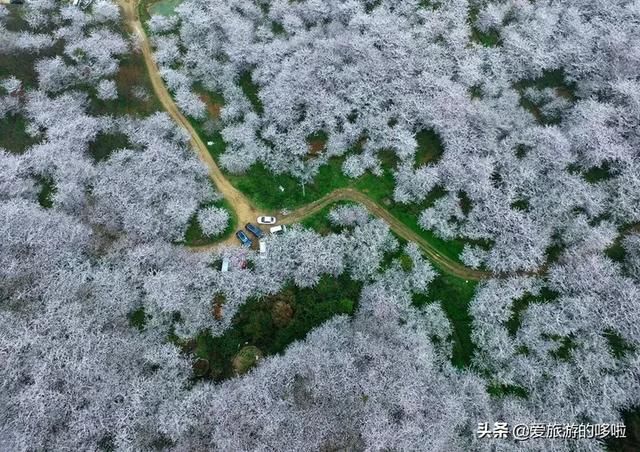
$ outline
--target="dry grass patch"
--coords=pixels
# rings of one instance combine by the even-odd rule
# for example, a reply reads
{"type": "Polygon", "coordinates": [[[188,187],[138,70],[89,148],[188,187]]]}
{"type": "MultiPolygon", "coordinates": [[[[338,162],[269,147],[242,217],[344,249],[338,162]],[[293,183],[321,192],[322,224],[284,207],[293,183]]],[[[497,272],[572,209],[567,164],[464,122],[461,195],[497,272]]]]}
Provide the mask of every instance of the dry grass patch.
{"type": "Polygon", "coordinates": [[[223,104],[216,99],[212,98],[214,97],[207,93],[200,93],[199,98],[205,103],[208,113],[209,117],[215,119],[220,119],[221,111],[223,104]]]}
{"type": "Polygon", "coordinates": [[[263,356],[262,352],[258,347],[251,345],[242,348],[235,356],[232,361],[232,365],[235,375],[241,375],[245,373],[253,367],[263,356]]]}

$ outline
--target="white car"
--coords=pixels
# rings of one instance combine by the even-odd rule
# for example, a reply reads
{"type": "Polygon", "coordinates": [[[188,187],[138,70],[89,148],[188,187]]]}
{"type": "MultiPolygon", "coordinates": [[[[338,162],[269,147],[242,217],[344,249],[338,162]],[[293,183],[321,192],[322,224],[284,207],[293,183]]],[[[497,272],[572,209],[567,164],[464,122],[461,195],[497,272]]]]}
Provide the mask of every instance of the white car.
{"type": "Polygon", "coordinates": [[[258,224],[267,225],[271,225],[276,223],[277,221],[278,220],[274,217],[268,216],[262,216],[257,218],[257,222],[258,224]]]}
{"type": "Polygon", "coordinates": [[[271,235],[272,234],[281,234],[285,232],[286,232],[287,229],[285,225],[278,225],[280,226],[275,226],[270,228],[271,235]]]}

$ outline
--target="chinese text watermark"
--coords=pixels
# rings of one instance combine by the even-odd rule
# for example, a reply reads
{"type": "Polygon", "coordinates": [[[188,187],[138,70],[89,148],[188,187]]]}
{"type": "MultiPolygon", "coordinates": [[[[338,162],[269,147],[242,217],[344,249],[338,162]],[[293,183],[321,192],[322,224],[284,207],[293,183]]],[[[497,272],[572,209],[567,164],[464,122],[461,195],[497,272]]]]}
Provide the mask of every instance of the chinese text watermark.
{"type": "Polygon", "coordinates": [[[477,438],[512,438],[518,441],[524,441],[538,438],[557,439],[591,439],[626,438],[626,426],[621,423],[610,424],[606,423],[596,424],[573,423],[569,424],[551,423],[520,423],[511,425],[506,422],[495,422],[492,424],[485,422],[478,423],[477,438]]]}

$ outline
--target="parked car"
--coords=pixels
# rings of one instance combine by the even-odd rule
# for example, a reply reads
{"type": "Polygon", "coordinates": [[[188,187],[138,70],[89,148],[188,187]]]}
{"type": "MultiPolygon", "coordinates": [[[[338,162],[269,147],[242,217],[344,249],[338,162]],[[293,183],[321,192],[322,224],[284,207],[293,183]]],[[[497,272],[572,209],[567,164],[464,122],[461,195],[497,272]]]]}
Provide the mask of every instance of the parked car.
{"type": "Polygon", "coordinates": [[[263,238],[264,237],[264,233],[256,226],[248,222],[245,226],[246,229],[259,239],[263,238]]]}
{"type": "Polygon", "coordinates": [[[252,242],[248,237],[243,231],[237,231],[236,233],[236,237],[238,238],[241,243],[243,247],[250,248],[252,244],[252,242]]]}
{"type": "Polygon", "coordinates": [[[222,262],[221,271],[222,272],[228,272],[229,270],[229,263],[230,263],[229,259],[225,257],[222,262]]]}
{"type": "Polygon", "coordinates": [[[264,240],[260,240],[259,243],[259,251],[262,256],[263,258],[267,250],[267,248],[266,244],[264,240]]]}
{"type": "Polygon", "coordinates": [[[277,221],[278,220],[274,217],[268,216],[262,216],[257,218],[257,222],[258,224],[269,225],[275,224],[277,221]]]}
{"type": "Polygon", "coordinates": [[[281,234],[285,232],[286,232],[287,229],[285,225],[279,225],[277,226],[271,227],[270,230],[271,234],[281,234]]]}

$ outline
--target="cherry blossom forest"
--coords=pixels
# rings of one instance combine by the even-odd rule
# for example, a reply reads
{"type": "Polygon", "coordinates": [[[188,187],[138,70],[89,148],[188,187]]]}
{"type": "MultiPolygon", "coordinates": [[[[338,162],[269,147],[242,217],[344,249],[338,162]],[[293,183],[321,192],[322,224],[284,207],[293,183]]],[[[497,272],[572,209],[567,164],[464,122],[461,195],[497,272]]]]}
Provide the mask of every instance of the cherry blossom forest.
{"type": "Polygon", "coordinates": [[[629,442],[640,433],[640,0],[182,0],[171,14],[153,14],[144,2],[27,0],[21,5],[0,5],[0,451],[207,451],[421,451],[616,451],[620,443],[599,440],[479,438],[478,423],[626,423],[629,442]],[[294,218],[285,234],[266,237],[267,255],[240,247],[232,234],[243,227],[233,201],[210,178],[208,169],[193,148],[190,133],[173,119],[182,114],[206,143],[223,176],[261,211],[294,218]],[[143,57],[149,43],[156,71],[179,112],[167,111],[143,57]]]}

